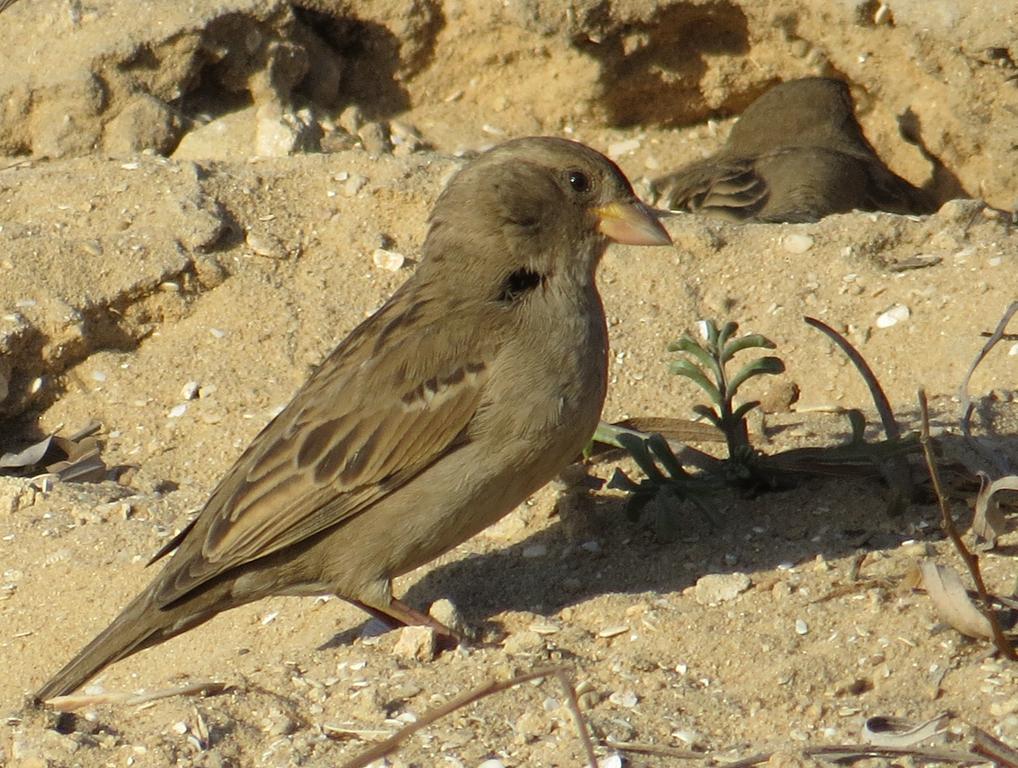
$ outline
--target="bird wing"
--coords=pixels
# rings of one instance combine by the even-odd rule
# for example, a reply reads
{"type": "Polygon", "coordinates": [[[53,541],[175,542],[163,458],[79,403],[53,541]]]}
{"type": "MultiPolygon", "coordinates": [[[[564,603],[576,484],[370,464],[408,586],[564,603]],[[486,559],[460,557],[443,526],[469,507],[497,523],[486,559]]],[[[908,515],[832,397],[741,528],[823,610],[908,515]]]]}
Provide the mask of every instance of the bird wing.
{"type": "Polygon", "coordinates": [[[754,169],[752,160],[747,158],[722,158],[716,156],[688,166],[655,182],[655,186],[662,192],[661,197],[669,209],[708,213],[734,221],[744,220],[754,215],[765,203],[768,192],[766,183],[754,169]]]}
{"type": "Polygon", "coordinates": [[[219,574],[297,543],[366,510],[440,458],[470,440],[468,426],[481,404],[497,342],[494,333],[486,333],[477,312],[465,312],[440,301],[417,298],[401,289],[381,310],[354,331],[322,364],[283,411],[257,437],[216,488],[198,518],[174,540],[180,546],[162,574],[155,602],[166,605],[219,574]]]}

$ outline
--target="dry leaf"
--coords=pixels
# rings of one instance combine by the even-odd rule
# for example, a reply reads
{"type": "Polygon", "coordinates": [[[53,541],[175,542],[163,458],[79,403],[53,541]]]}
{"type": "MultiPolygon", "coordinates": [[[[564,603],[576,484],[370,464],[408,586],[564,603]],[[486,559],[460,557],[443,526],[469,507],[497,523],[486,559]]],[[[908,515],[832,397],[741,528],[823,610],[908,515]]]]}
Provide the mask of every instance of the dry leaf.
{"type": "Polygon", "coordinates": [[[993,634],[990,622],[970,599],[957,573],[949,567],[940,565],[931,560],[927,560],[921,565],[922,570],[924,586],[941,619],[966,636],[983,639],[993,639],[993,634]]]}
{"type": "Polygon", "coordinates": [[[915,724],[906,719],[889,716],[876,716],[868,718],[863,725],[862,736],[864,743],[881,746],[902,747],[909,747],[937,736],[945,730],[949,716],[946,712],[924,722],[915,724]]]}
{"type": "Polygon", "coordinates": [[[982,550],[993,549],[996,545],[996,538],[1006,531],[1006,520],[999,508],[999,503],[993,498],[996,493],[1003,490],[1018,491],[1018,476],[1010,475],[991,481],[988,475],[983,472],[977,472],[980,479],[980,488],[976,498],[975,509],[971,529],[976,538],[976,548],[982,550]]]}

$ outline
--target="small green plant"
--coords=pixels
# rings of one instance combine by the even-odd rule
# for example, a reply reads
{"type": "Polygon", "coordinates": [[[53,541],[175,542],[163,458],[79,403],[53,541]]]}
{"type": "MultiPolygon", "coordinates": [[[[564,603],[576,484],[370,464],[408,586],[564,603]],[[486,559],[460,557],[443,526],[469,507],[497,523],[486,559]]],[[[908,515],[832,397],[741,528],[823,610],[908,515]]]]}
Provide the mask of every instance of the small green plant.
{"type": "Polygon", "coordinates": [[[682,356],[670,364],[670,371],[691,381],[705,391],[711,403],[694,405],[693,412],[709,422],[727,445],[728,456],[721,459],[685,444],[676,455],[677,444],[669,442],[668,437],[687,443],[704,440],[701,425],[679,419],[646,417],[615,425],[601,423],[593,440],[625,449],[645,476],[637,483],[617,468],[607,486],[628,493],[627,511],[634,517],[651,502],[655,502],[655,525],[661,531],[675,529],[673,501],[680,499],[692,501],[712,519],[705,500],[728,486],[751,492],[788,486],[800,477],[838,475],[860,477],[883,477],[892,491],[888,504],[889,514],[898,513],[913,495],[909,458],[919,453],[917,435],[901,433],[882,388],[866,362],[845,338],[817,319],[805,318],[805,322],[828,336],[848,357],[869,387],[885,436],[883,440],[866,441],[866,420],[861,411],[845,409],[851,433],[844,444],[789,449],[773,454],[761,453],[751,445],[746,417],[760,402],[750,401],[735,405],[739,388],[753,377],[783,373],[786,367],[780,358],[770,355],[759,356],[736,370],[731,370],[734,357],[744,350],[776,348],[770,340],[756,333],[737,337],[738,324],[730,321],[719,328],[712,320],[702,322],[702,342],[687,334],[667,347],[682,356]]]}
{"type": "Polygon", "coordinates": [[[710,422],[725,436],[730,463],[741,470],[740,475],[750,471],[756,453],[750,444],[746,416],[760,401],[749,401],[733,408],[734,401],[739,389],[746,381],[757,376],[782,374],[785,370],[784,363],[777,356],[765,356],[757,358],[732,374],[726,369],[736,354],[747,349],[775,349],[775,344],[760,334],[753,334],[732,338],[738,329],[738,323],[729,322],[719,329],[714,320],[703,320],[702,324],[704,339],[702,343],[687,334],[667,346],[669,351],[683,353],[683,357],[671,363],[670,372],[689,379],[706,392],[713,405],[695,405],[693,411],[710,422]]]}

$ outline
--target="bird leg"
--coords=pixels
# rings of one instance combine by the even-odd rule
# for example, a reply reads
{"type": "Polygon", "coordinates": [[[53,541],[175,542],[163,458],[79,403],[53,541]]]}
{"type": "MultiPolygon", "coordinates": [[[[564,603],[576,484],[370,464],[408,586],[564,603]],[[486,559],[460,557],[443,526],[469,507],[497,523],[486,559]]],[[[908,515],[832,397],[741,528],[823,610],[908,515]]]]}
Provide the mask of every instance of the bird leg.
{"type": "Polygon", "coordinates": [[[385,609],[369,605],[360,601],[352,600],[352,603],[380,621],[392,630],[402,626],[424,626],[431,627],[439,637],[440,647],[445,648],[455,648],[463,639],[460,633],[446,626],[432,617],[419,611],[397,599],[393,598],[385,609]]]}

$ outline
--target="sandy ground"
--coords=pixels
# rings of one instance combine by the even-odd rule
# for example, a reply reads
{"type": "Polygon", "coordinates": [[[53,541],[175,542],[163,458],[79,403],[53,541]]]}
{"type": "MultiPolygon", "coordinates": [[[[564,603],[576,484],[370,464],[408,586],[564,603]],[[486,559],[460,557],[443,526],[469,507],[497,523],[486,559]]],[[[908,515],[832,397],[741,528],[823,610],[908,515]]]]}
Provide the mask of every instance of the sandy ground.
{"type": "MultiPolygon", "coordinates": [[[[0,666],[0,764],[28,766],[332,766],[484,680],[561,664],[579,687],[582,709],[605,765],[674,766],[672,758],[612,746],[627,741],[704,753],[696,765],[774,751],[773,765],[809,765],[805,747],[860,741],[863,720],[880,714],[923,720],[949,710],[955,739],[971,724],[1018,745],[1018,668],[944,626],[911,575],[926,557],[961,568],[926,493],[898,517],[887,515],[889,492],[878,480],[812,479],[777,493],[713,496],[714,527],[689,503],[669,509],[679,535],[663,541],[651,515],[631,522],[618,491],[578,494],[547,487],[499,524],[397,584],[414,606],[449,598],[481,636],[476,643],[423,662],[353,608],[336,600],[277,598],[247,606],[107,670],[88,690],[135,692],[214,678],[228,686],[219,695],[91,706],[60,722],[22,710],[23,699],[89,639],[152,577],[143,564],[201,505],[216,480],[326,353],[411,273],[430,206],[462,154],[511,136],[541,133],[570,136],[611,154],[646,195],[652,178],[720,147],[736,113],[775,80],[818,73],[850,80],[867,134],[895,171],[935,192],[945,205],[929,218],[850,213],[807,225],[729,225],[682,216],[668,221],[675,249],[612,249],[599,275],[614,347],[606,417],[689,417],[700,393],[668,372],[666,344],[710,316],[771,337],[788,368],[778,384],[746,390],[767,404],[756,445],[765,452],[845,441],[849,427],[836,408],[874,409],[855,369],[802,316],[818,317],[844,333],[871,363],[905,429],[917,427],[916,389],[926,387],[946,447],[956,448],[961,378],[1018,290],[1018,238],[1005,215],[955,195],[978,196],[1004,211],[1014,207],[1018,141],[1014,11],[986,3],[957,19],[950,3],[831,4],[631,3],[508,3],[410,2],[291,6],[274,2],[155,3],[146,15],[112,0],[88,4],[22,0],[0,15],[0,37],[12,63],[0,71],[0,324],[0,451],[21,447],[40,434],[101,422],[102,457],[120,478],[79,484],[0,476],[0,666]],[[407,257],[396,271],[375,262],[380,247],[407,257]],[[919,130],[921,149],[898,132],[901,119],[919,130]]],[[[547,679],[473,703],[413,738],[390,761],[395,766],[582,766],[583,753],[556,681],[547,679]]],[[[972,378],[979,430],[1001,455],[1015,452],[1017,347],[1008,339],[993,350],[972,378]]],[[[1014,531],[981,560],[991,591],[1014,592],[1014,531]]],[[[588,470],[606,480],[617,466],[637,477],[633,462],[612,455],[588,470]]],[[[954,507],[966,522],[971,499],[954,507]]]]}

